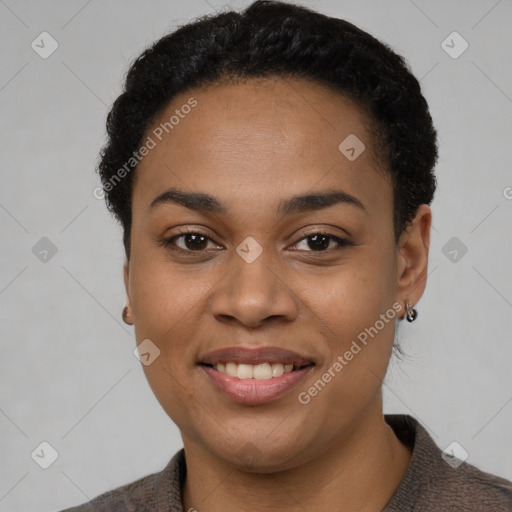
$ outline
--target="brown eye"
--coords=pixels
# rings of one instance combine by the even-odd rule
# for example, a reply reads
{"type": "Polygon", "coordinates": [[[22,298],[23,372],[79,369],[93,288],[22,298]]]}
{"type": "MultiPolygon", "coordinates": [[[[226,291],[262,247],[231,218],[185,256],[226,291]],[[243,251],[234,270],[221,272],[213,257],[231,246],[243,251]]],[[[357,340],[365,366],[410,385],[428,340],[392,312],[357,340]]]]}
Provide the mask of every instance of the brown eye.
{"type": "Polygon", "coordinates": [[[294,247],[298,248],[298,250],[309,252],[330,252],[331,249],[336,250],[344,246],[354,245],[347,240],[327,233],[314,233],[307,236],[298,241],[294,247]],[[332,246],[332,242],[334,242],[334,247],[332,246]],[[300,247],[302,243],[302,249],[300,247]]]}
{"type": "Polygon", "coordinates": [[[184,249],[193,250],[202,250],[206,249],[208,239],[205,235],[190,233],[181,235],[175,238],[178,239],[182,238],[183,240],[184,249]]]}
{"type": "Polygon", "coordinates": [[[208,236],[202,233],[189,231],[161,240],[159,244],[168,249],[187,255],[194,255],[194,253],[200,253],[208,251],[209,248],[216,248],[221,249],[223,248],[208,236]],[[210,242],[210,247],[207,246],[210,242]]]}
{"type": "Polygon", "coordinates": [[[314,250],[321,250],[328,249],[331,240],[329,236],[319,234],[308,237],[307,236],[308,243],[308,247],[314,250]]]}

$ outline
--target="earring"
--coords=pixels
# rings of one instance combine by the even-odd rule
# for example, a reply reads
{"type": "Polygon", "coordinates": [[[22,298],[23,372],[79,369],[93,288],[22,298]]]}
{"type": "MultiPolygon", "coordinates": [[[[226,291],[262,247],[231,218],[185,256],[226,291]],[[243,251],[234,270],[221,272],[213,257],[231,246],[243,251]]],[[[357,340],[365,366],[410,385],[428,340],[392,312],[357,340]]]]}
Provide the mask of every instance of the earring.
{"type": "Polygon", "coordinates": [[[411,303],[409,299],[407,299],[406,302],[406,318],[409,322],[413,322],[417,317],[418,315],[417,311],[413,308],[411,303]]]}
{"type": "Polygon", "coordinates": [[[128,321],[128,308],[126,305],[123,309],[122,314],[122,318],[125,323],[129,325],[133,325],[132,323],[128,321]]]}

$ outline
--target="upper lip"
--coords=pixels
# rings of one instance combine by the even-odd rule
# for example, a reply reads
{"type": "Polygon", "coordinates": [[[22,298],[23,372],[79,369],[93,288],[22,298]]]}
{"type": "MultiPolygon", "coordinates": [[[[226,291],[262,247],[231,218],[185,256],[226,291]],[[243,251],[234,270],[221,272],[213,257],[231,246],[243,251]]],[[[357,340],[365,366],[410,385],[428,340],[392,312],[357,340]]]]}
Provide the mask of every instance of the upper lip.
{"type": "Polygon", "coordinates": [[[212,351],[207,353],[199,359],[199,363],[212,365],[231,362],[254,365],[266,363],[271,363],[292,364],[299,367],[314,363],[313,359],[279,347],[268,346],[252,348],[248,348],[240,346],[233,346],[212,351]]]}

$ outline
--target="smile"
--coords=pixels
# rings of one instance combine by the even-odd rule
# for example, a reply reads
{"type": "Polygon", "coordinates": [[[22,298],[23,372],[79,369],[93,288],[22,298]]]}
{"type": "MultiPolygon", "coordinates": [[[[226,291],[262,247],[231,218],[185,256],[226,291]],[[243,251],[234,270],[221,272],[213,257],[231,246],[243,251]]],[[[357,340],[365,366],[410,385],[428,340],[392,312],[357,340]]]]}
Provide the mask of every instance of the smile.
{"type": "Polygon", "coordinates": [[[232,347],[208,353],[202,357],[199,366],[210,382],[228,398],[239,403],[247,405],[259,405],[275,400],[286,394],[296,387],[314,367],[315,363],[312,359],[287,350],[275,347],[246,348],[242,347],[232,347]]]}
{"type": "Polygon", "coordinates": [[[281,376],[311,365],[295,366],[293,364],[271,363],[264,363],[255,365],[231,362],[225,364],[221,363],[213,365],[213,368],[217,371],[224,374],[241,379],[249,379],[266,380],[281,377],[281,376]]]}

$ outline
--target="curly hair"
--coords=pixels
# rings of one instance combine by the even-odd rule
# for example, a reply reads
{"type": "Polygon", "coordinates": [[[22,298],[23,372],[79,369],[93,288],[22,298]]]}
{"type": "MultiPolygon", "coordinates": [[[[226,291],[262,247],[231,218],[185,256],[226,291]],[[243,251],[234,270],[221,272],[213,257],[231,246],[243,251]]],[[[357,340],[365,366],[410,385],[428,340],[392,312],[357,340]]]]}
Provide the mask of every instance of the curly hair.
{"type": "Polygon", "coordinates": [[[413,218],[420,204],[431,204],[437,184],[434,169],[437,159],[437,134],[418,80],[413,76],[405,60],[388,46],[349,22],[321,14],[307,8],[278,1],[257,0],[241,12],[229,11],[198,18],[161,38],[144,51],[128,68],[122,94],[116,99],[108,115],[106,124],[108,139],[100,154],[99,171],[108,208],[122,225],[125,252],[128,260],[130,256],[131,207],[134,172],[138,162],[133,156],[154,121],[176,95],[193,88],[218,83],[260,77],[283,77],[311,79],[349,98],[366,113],[371,122],[375,150],[386,171],[391,175],[393,191],[393,227],[396,242],[413,218]]]}

